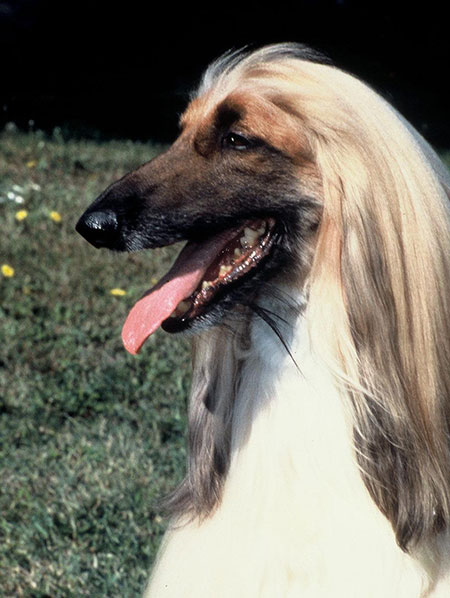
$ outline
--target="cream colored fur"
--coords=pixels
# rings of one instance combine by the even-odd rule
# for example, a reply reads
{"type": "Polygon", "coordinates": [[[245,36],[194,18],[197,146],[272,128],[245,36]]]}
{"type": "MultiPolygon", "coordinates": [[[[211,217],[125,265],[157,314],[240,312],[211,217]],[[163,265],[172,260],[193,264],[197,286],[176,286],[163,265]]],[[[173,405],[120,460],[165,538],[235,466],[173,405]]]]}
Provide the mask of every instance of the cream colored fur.
{"type": "Polygon", "coordinates": [[[296,365],[267,324],[252,318],[248,349],[236,346],[236,339],[219,329],[203,333],[198,354],[205,357],[203,368],[216,383],[218,416],[232,414],[230,464],[215,511],[201,519],[179,518],[172,521],[155,566],[145,598],[450,598],[450,539],[447,531],[450,514],[449,398],[450,384],[450,219],[447,195],[450,183],[444,168],[427,143],[385,102],[361,82],[336,69],[291,57],[288,48],[277,46],[214,66],[207,72],[199,93],[206,98],[203,107],[206,113],[230,93],[242,89],[286,108],[320,176],[323,211],[310,272],[293,272],[287,294],[296,301],[306,298],[308,306],[295,315],[287,309],[285,331],[296,365]],[[414,529],[408,538],[408,514],[415,513],[414,529]],[[386,447],[391,455],[383,461],[386,447]]]}
{"type": "Polygon", "coordinates": [[[353,455],[349,415],[328,371],[312,353],[304,318],[299,317],[292,353],[300,367],[299,371],[265,322],[254,321],[252,327],[252,349],[247,355],[235,410],[231,466],[225,485],[222,502],[214,514],[203,522],[173,522],[165,540],[145,598],[408,598],[450,596],[448,582],[441,592],[433,590],[433,576],[449,569],[450,561],[429,564],[431,577],[420,563],[400,550],[389,524],[372,502],[362,481],[353,455]]]}

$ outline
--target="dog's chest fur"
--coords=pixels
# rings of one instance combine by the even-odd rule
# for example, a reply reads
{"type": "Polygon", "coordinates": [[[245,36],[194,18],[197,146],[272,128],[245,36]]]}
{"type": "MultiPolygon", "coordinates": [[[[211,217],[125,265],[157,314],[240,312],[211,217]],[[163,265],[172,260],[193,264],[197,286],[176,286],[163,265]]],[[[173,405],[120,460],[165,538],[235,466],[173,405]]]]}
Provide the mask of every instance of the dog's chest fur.
{"type": "Polygon", "coordinates": [[[349,427],[342,401],[326,370],[312,356],[304,323],[300,317],[292,347],[298,369],[267,325],[261,321],[253,322],[251,350],[245,358],[234,411],[231,462],[220,506],[211,517],[201,523],[175,524],[166,536],[146,597],[227,598],[362,598],[418,598],[425,595],[426,579],[415,562],[398,548],[389,524],[373,504],[362,481],[354,458],[349,427]]]}

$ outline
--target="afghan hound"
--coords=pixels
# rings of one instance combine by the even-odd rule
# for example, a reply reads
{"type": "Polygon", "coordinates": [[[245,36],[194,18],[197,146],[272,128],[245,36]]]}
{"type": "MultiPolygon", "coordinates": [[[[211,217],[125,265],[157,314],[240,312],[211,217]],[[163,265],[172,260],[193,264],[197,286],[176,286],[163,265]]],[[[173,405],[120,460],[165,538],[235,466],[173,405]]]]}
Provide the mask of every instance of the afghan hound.
{"type": "Polygon", "coordinates": [[[189,414],[187,477],[167,500],[172,518],[145,594],[147,598],[413,598],[450,597],[450,177],[435,153],[414,128],[372,89],[305,46],[278,43],[252,52],[227,53],[208,68],[181,121],[181,135],[166,152],[111,185],[83,214],[76,229],[96,247],[133,251],[188,241],[171,269],[132,309],[122,331],[125,347],[134,354],[160,325],[169,333],[194,332],[194,368],[189,414]]]}

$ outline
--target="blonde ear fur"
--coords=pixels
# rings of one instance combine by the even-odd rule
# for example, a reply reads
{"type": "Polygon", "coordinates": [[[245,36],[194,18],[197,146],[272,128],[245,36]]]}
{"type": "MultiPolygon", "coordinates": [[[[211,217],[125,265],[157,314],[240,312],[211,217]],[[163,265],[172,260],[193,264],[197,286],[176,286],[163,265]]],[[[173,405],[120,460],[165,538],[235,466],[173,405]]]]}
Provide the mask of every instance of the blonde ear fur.
{"type": "Polygon", "coordinates": [[[343,100],[338,108],[342,118],[313,124],[317,162],[323,177],[324,201],[322,224],[310,280],[310,302],[312,332],[317,351],[325,357],[348,390],[355,417],[355,441],[363,477],[376,503],[392,523],[402,548],[429,536],[449,523],[450,467],[449,442],[450,406],[450,220],[447,194],[448,176],[444,180],[442,165],[431,149],[387,103],[360,82],[335,70],[330,78],[343,100]]]}

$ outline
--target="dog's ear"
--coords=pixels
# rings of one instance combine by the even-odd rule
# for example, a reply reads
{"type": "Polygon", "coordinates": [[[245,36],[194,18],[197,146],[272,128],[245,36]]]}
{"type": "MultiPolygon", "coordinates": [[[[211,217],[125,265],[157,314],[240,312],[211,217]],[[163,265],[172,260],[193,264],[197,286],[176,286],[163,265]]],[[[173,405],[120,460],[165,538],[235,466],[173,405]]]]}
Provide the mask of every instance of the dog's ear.
{"type": "Polygon", "coordinates": [[[189,406],[188,469],[186,477],[175,491],[166,500],[165,507],[171,514],[203,518],[211,513],[220,501],[223,483],[229,466],[230,456],[232,413],[234,402],[235,385],[229,382],[239,380],[239,361],[235,354],[235,345],[240,339],[239,331],[217,327],[206,331],[194,338],[193,345],[193,373],[189,406]],[[216,354],[220,346],[220,355],[216,354]]]}
{"type": "Polygon", "coordinates": [[[405,549],[450,521],[450,459],[449,455],[450,411],[450,308],[448,300],[450,296],[449,219],[443,187],[434,170],[425,160],[410,133],[390,116],[383,129],[371,126],[336,144],[327,140],[317,144],[316,152],[323,179],[324,208],[311,279],[310,307],[320,317],[312,317],[316,345],[332,366],[350,398],[354,417],[354,437],[357,456],[365,482],[375,502],[392,523],[400,546],[405,549]]]}

